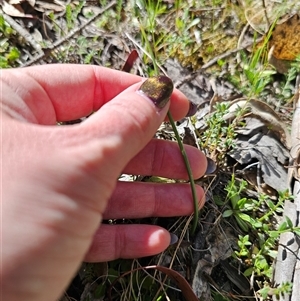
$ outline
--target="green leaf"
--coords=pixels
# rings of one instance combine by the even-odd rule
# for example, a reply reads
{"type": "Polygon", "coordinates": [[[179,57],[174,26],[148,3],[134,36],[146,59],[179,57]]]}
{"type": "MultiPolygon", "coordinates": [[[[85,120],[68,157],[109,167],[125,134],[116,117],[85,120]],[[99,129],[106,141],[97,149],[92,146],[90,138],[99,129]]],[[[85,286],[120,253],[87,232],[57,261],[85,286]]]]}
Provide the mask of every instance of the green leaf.
{"type": "Polygon", "coordinates": [[[289,228],[293,228],[293,226],[294,226],[292,221],[291,220],[288,216],[286,216],[286,220],[289,227],[289,228]]]}
{"type": "Polygon", "coordinates": [[[248,242],[249,240],[249,235],[248,234],[244,236],[239,235],[239,240],[243,241],[244,242],[248,242]]]}
{"type": "Polygon", "coordinates": [[[243,250],[237,253],[239,256],[248,256],[249,252],[248,250],[243,250]]]}
{"type": "Polygon", "coordinates": [[[237,206],[239,199],[240,201],[240,196],[237,194],[235,194],[230,197],[230,198],[232,205],[233,209],[237,209],[239,207],[237,206]]]}
{"type": "Polygon", "coordinates": [[[274,211],[276,207],[275,206],[272,200],[267,200],[267,204],[270,209],[274,211]]]}
{"type": "Polygon", "coordinates": [[[269,77],[275,74],[277,72],[274,70],[265,70],[259,73],[260,77],[269,77]]]}
{"type": "Polygon", "coordinates": [[[281,223],[278,228],[278,231],[283,231],[287,229],[288,227],[287,226],[287,222],[285,221],[281,223]]]}
{"type": "Polygon", "coordinates": [[[8,68],[9,67],[7,59],[3,56],[0,55],[0,68],[8,68]]]}
{"type": "Polygon", "coordinates": [[[269,230],[269,225],[267,224],[262,224],[262,227],[263,231],[268,232],[269,230]]]}
{"type": "Polygon", "coordinates": [[[213,301],[231,301],[228,299],[224,296],[218,293],[214,293],[213,301]]]}
{"type": "Polygon", "coordinates": [[[188,30],[199,23],[200,21],[200,19],[199,18],[195,18],[187,27],[187,31],[188,30]]]}
{"type": "Polygon", "coordinates": [[[12,61],[14,61],[20,57],[20,53],[18,49],[15,47],[13,47],[7,55],[6,54],[7,60],[12,61]]]}
{"type": "Polygon", "coordinates": [[[259,269],[260,270],[265,270],[269,269],[269,265],[265,257],[261,255],[259,256],[257,256],[255,260],[255,267],[259,269]]]}
{"type": "Polygon", "coordinates": [[[243,231],[248,232],[249,228],[249,226],[247,222],[246,222],[242,219],[237,216],[235,216],[237,222],[240,227],[243,231]]]}
{"type": "Polygon", "coordinates": [[[243,220],[249,222],[251,221],[251,217],[248,215],[244,213],[238,213],[237,216],[243,220]]]}
{"type": "Polygon", "coordinates": [[[273,259],[277,257],[278,252],[274,250],[269,250],[268,253],[269,256],[273,258],[273,259]]]}
{"type": "Polygon", "coordinates": [[[293,231],[293,232],[299,236],[300,236],[300,228],[296,227],[298,228],[294,228],[293,231]]]}
{"type": "Polygon", "coordinates": [[[280,232],[278,231],[269,231],[268,233],[270,237],[274,238],[278,238],[280,234],[280,232]]]}
{"type": "Polygon", "coordinates": [[[99,284],[95,290],[95,294],[94,292],[96,299],[103,299],[104,296],[106,292],[106,288],[107,288],[104,284],[100,284],[100,286],[99,284]]]}
{"type": "Polygon", "coordinates": [[[237,204],[239,208],[244,208],[245,205],[248,200],[246,199],[248,198],[240,198],[242,199],[238,200],[237,204]]]}
{"type": "Polygon", "coordinates": [[[9,44],[8,41],[10,40],[8,38],[4,38],[0,40],[0,47],[4,49],[2,50],[1,48],[0,51],[4,51],[3,50],[8,48],[9,44]]]}
{"type": "Polygon", "coordinates": [[[252,268],[254,267],[249,267],[251,268],[246,269],[243,274],[245,274],[243,275],[247,277],[252,275],[254,269],[252,268]]]}
{"type": "Polygon", "coordinates": [[[67,25],[68,29],[71,29],[73,25],[72,10],[72,9],[70,4],[67,4],[66,9],[66,17],[67,25]]]}
{"type": "Polygon", "coordinates": [[[230,209],[226,210],[225,210],[222,215],[224,218],[229,217],[233,214],[233,211],[230,209]]]}
{"type": "Polygon", "coordinates": [[[269,291],[270,291],[270,287],[265,287],[261,289],[260,288],[259,292],[261,295],[263,299],[267,299],[269,291]]]}
{"type": "Polygon", "coordinates": [[[184,23],[180,18],[176,18],[175,23],[177,29],[180,30],[183,28],[184,24],[184,23]]]}
{"type": "Polygon", "coordinates": [[[221,206],[225,205],[224,204],[224,201],[217,195],[212,197],[214,198],[213,199],[216,205],[221,206]]]}
{"type": "Polygon", "coordinates": [[[3,30],[5,29],[5,21],[3,15],[0,15],[0,29],[3,30]]]}

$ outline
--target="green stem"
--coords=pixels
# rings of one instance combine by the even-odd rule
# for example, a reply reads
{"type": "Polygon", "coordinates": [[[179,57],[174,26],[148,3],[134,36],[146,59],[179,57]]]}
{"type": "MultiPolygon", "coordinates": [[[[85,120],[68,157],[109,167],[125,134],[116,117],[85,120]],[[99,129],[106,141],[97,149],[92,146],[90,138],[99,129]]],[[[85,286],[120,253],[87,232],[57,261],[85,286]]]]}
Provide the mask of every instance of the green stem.
{"type": "MultiPolygon", "coordinates": [[[[198,204],[196,190],[194,180],[192,174],[191,168],[184,148],[172,116],[169,110],[167,114],[168,117],[176,138],[187,170],[189,178],[192,194],[194,206],[194,214],[192,228],[191,232],[192,236],[194,234],[196,229],[199,216],[198,208],[198,204]]],[[[148,52],[147,52],[143,49],[142,49],[144,53],[146,53],[151,59],[153,63],[154,69],[156,75],[159,75],[159,70],[157,62],[156,62],[154,54],[150,44],[147,38],[145,38],[145,42],[147,46],[148,50],[148,52]]],[[[143,28],[141,26],[141,31],[143,36],[146,37],[146,34],[143,28]]],[[[155,41],[155,39],[152,40],[155,41]]]]}
{"type": "Polygon", "coordinates": [[[193,178],[190,164],[182,142],[178,132],[173,118],[169,110],[167,114],[167,115],[169,119],[170,123],[175,134],[176,139],[182,155],[187,170],[191,188],[194,206],[194,214],[192,227],[191,232],[192,236],[194,234],[197,226],[199,214],[198,207],[198,203],[195,185],[194,179],[193,178]]]}

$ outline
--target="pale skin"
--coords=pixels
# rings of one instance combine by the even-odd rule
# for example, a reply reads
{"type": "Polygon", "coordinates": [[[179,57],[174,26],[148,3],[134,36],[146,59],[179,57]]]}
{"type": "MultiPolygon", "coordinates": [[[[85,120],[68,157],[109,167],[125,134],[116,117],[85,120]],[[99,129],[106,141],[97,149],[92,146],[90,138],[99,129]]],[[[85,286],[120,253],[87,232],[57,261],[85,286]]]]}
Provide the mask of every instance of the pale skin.
{"type": "MultiPolygon", "coordinates": [[[[187,215],[193,213],[193,204],[189,184],[119,183],[117,179],[121,173],[152,175],[182,179],[188,178],[177,144],[172,142],[153,140],[152,137],[170,109],[175,119],[183,118],[189,109],[188,99],[179,91],[175,89],[169,102],[163,109],[157,109],[150,100],[137,92],[143,80],[137,76],[100,67],[77,65],[49,65],[45,66],[1,71],[1,181],[1,292],[0,299],[8,301],[17,300],[49,300],[54,301],[60,296],[76,272],[82,261],[100,262],[121,258],[135,258],[156,254],[166,249],[170,242],[170,235],[167,230],[154,225],[101,225],[102,219],[119,218],[137,218],[153,216],[174,216],[187,215]],[[76,119],[88,115],[93,111],[97,111],[83,123],[69,126],[57,126],[56,122],[76,119]]],[[[187,146],[186,150],[192,166],[193,176],[199,179],[206,170],[206,157],[197,149],[187,146]]],[[[197,186],[199,205],[203,206],[204,194],[202,188],[197,186]]]]}

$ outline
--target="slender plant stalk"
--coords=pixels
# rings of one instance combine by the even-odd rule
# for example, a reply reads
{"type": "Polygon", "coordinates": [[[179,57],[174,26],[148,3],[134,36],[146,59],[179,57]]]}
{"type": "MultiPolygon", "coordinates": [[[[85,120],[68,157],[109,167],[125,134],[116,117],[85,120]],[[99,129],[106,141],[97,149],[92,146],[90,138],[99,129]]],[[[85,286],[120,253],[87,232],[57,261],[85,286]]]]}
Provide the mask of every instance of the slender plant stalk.
{"type": "Polygon", "coordinates": [[[196,191],[195,184],[192,173],[190,164],[187,155],[180,137],[175,124],[174,120],[170,111],[168,111],[167,115],[168,117],[173,130],[179,147],[186,167],[190,183],[192,193],[194,208],[194,214],[192,227],[191,232],[192,236],[194,234],[197,226],[199,214],[198,203],[197,195],[196,191]]]}
{"type": "MultiPolygon", "coordinates": [[[[176,138],[179,147],[185,164],[189,179],[191,188],[194,207],[194,214],[192,227],[191,232],[192,236],[194,234],[196,229],[199,215],[198,201],[196,191],[195,184],[192,173],[190,164],[182,142],[177,129],[173,118],[170,111],[168,111],[167,115],[168,117],[176,138]]],[[[152,61],[155,73],[158,76],[160,73],[159,67],[157,62],[156,61],[154,53],[148,40],[148,39],[145,38],[145,42],[148,47],[148,51],[147,51],[142,47],[139,45],[137,45],[152,61]]],[[[146,37],[146,34],[142,26],[141,27],[142,36],[146,37]]],[[[153,40],[155,40],[154,38],[153,36],[153,40]]]]}
{"type": "MultiPolygon", "coordinates": [[[[167,115],[168,117],[174,133],[179,147],[185,164],[189,179],[191,188],[194,207],[194,214],[191,232],[192,236],[194,234],[196,229],[198,220],[199,214],[198,204],[196,191],[195,184],[192,173],[190,164],[186,153],[182,142],[175,124],[174,120],[170,111],[168,111],[167,115]]],[[[153,52],[151,48],[152,56],[152,60],[154,67],[154,68],[156,75],[159,75],[159,69],[154,58],[153,52]]]]}

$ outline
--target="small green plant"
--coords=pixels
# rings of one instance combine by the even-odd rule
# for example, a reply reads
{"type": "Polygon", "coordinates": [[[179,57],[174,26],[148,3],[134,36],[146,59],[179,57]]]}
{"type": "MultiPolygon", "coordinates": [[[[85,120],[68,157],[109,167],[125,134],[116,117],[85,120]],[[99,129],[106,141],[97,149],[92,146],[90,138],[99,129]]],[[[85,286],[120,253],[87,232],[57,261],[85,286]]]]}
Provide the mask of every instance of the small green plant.
{"type": "MultiPolygon", "coordinates": [[[[194,35],[200,36],[200,31],[196,27],[200,22],[200,18],[195,17],[191,10],[195,4],[190,4],[186,2],[177,0],[171,8],[166,5],[164,1],[144,0],[136,0],[136,5],[133,10],[138,21],[141,33],[141,44],[147,52],[151,52],[146,47],[149,41],[151,45],[152,51],[155,55],[156,59],[160,64],[171,57],[175,57],[181,61],[191,61],[191,57],[195,61],[192,65],[200,66],[197,63],[200,59],[198,54],[199,46],[195,41],[194,35]],[[160,21],[163,19],[174,20],[168,27],[160,21]]],[[[146,66],[151,64],[145,55],[143,59],[146,66]]],[[[151,69],[146,72],[151,75],[151,69]]]]}
{"type": "Polygon", "coordinates": [[[253,210],[256,200],[249,199],[240,195],[245,191],[247,186],[247,182],[243,180],[239,181],[239,182],[235,180],[235,177],[233,173],[231,180],[228,183],[225,189],[227,192],[227,199],[229,199],[231,204],[231,208],[224,211],[223,213],[223,217],[227,217],[234,216],[235,219],[239,226],[243,231],[248,232],[250,227],[257,228],[262,226],[261,222],[256,220],[248,214],[244,213],[253,210]]]}
{"type": "Polygon", "coordinates": [[[272,221],[277,214],[282,214],[285,200],[293,198],[288,191],[278,192],[278,199],[275,204],[266,194],[260,194],[258,200],[251,199],[242,196],[248,184],[243,180],[237,181],[233,175],[231,179],[228,183],[225,189],[227,192],[226,202],[231,206],[223,212],[223,217],[228,218],[233,217],[242,232],[248,233],[244,235],[239,235],[238,240],[238,249],[234,252],[233,256],[244,263],[245,267],[244,274],[245,276],[254,278],[261,288],[258,292],[265,300],[269,294],[273,294],[277,295],[289,291],[291,284],[285,284],[275,288],[271,288],[272,275],[273,271],[272,264],[277,255],[277,248],[280,235],[287,232],[291,232],[296,235],[300,235],[300,227],[294,227],[292,222],[288,217],[276,227],[272,221]]]}
{"type": "Polygon", "coordinates": [[[215,111],[207,119],[207,130],[201,135],[200,140],[202,148],[207,149],[212,153],[216,150],[222,155],[229,149],[234,146],[234,139],[236,135],[234,131],[234,124],[227,124],[226,120],[224,120],[224,117],[228,112],[229,105],[226,103],[217,103],[214,107],[215,111]]]}
{"type": "Polygon", "coordinates": [[[20,52],[17,47],[13,46],[10,41],[12,38],[13,40],[16,33],[11,27],[10,25],[5,22],[3,15],[0,15],[0,68],[7,68],[16,67],[17,65],[17,60],[18,60],[20,56],[20,52]]]}
{"type": "Polygon", "coordinates": [[[273,288],[269,286],[268,285],[258,291],[259,295],[265,300],[269,297],[267,296],[274,296],[274,294],[279,301],[279,297],[285,295],[283,294],[287,294],[290,295],[292,291],[292,283],[288,282],[284,283],[283,283],[279,286],[275,288],[273,288]]]}
{"type": "Polygon", "coordinates": [[[152,0],[147,0],[149,1],[140,1],[140,4],[143,9],[147,12],[147,18],[144,19],[141,23],[145,29],[147,29],[148,32],[152,34],[156,34],[157,32],[157,23],[158,19],[161,15],[165,14],[167,10],[167,5],[163,4],[161,0],[156,1],[152,0]]]}
{"type": "Polygon", "coordinates": [[[281,82],[280,87],[281,88],[278,97],[282,102],[286,102],[286,100],[290,100],[293,95],[293,92],[294,86],[293,82],[296,78],[297,76],[300,72],[300,54],[295,60],[295,61],[291,63],[290,67],[288,70],[287,74],[285,74],[285,81],[281,82]]]}
{"type": "Polygon", "coordinates": [[[212,294],[213,298],[212,300],[215,301],[230,301],[229,299],[224,296],[220,293],[213,292],[212,294]]]}
{"type": "Polygon", "coordinates": [[[77,18],[83,7],[85,3],[85,1],[78,1],[80,2],[76,5],[72,4],[74,3],[67,4],[66,9],[66,17],[67,27],[69,30],[74,28],[75,24],[75,23],[77,20],[77,18]]]}
{"type": "Polygon", "coordinates": [[[253,55],[249,61],[247,61],[247,56],[243,51],[241,54],[242,59],[245,63],[243,64],[243,68],[244,78],[242,81],[247,83],[244,89],[245,93],[250,97],[258,96],[265,88],[268,84],[272,82],[272,76],[277,72],[272,69],[268,69],[268,64],[266,61],[260,64],[260,60],[262,55],[262,51],[260,47],[259,49],[255,51],[253,55]]]}
{"type": "Polygon", "coordinates": [[[231,76],[231,80],[236,86],[241,87],[242,82],[242,92],[250,98],[260,95],[264,91],[265,87],[273,81],[272,76],[277,73],[272,66],[268,63],[267,53],[268,45],[268,41],[270,40],[274,26],[276,25],[276,20],[272,25],[268,33],[264,39],[262,43],[258,43],[254,42],[252,49],[252,53],[249,59],[249,54],[243,51],[240,52],[241,60],[241,65],[242,69],[236,71],[236,76],[231,76]]]}

